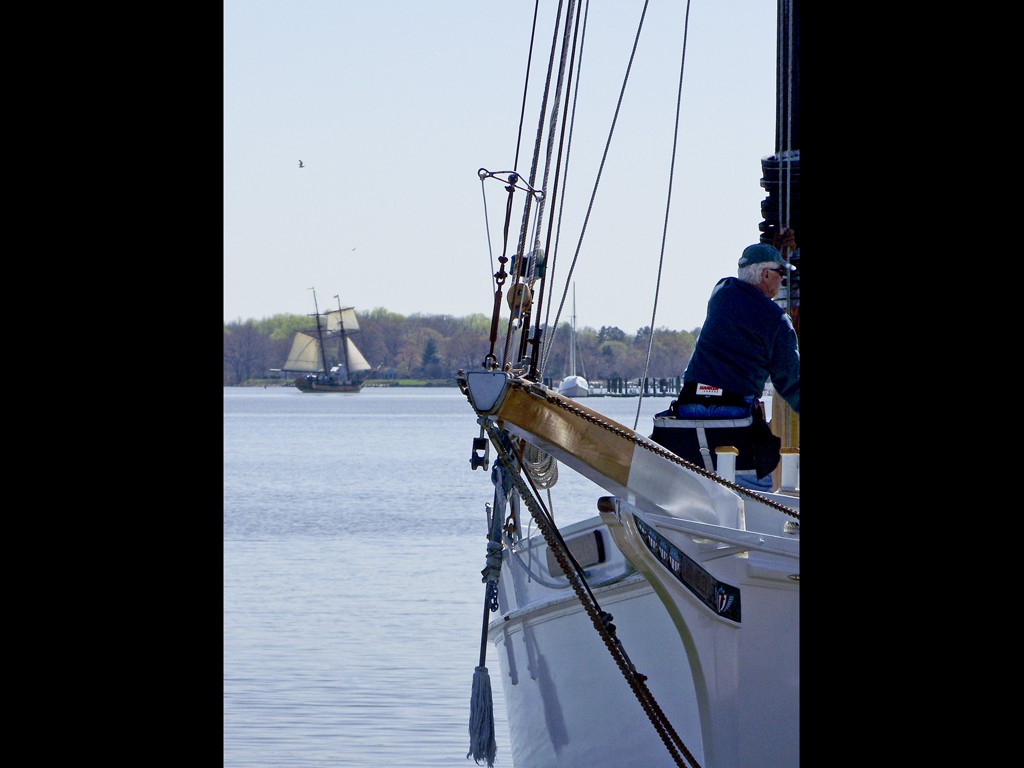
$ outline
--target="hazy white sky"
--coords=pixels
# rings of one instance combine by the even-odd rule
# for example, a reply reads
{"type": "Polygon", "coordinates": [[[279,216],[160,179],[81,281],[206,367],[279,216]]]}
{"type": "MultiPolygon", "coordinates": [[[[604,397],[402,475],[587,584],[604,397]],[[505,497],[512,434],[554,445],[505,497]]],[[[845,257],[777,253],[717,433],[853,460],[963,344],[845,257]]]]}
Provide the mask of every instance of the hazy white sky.
{"type": "MultiPolygon", "coordinates": [[[[403,314],[491,315],[493,287],[488,225],[494,257],[500,254],[504,195],[498,182],[487,183],[487,223],[477,169],[509,170],[513,167],[534,0],[224,0],[224,320],[230,321],[313,312],[311,285],[322,307],[342,302],[364,312],[380,307],[403,314]]],[[[708,295],[717,278],[734,274],[741,249],[757,240],[762,199],[760,157],[774,153],[776,0],[694,0],[690,9],[675,174],[655,326],[687,331],[703,323],[708,295]]],[[[618,123],[574,274],[578,326],[614,325],[629,333],[651,323],[671,163],[685,0],[651,0],[618,123]]],[[[644,0],[591,0],[568,188],[576,193],[566,205],[556,265],[560,293],[576,247],[644,0]]],[[[528,175],[537,120],[536,108],[528,109],[518,172],[528,175]]],[[[544,24],[536,57],[546,61],[551,26],[544,24]]],[[[553,11],[555,0],[541,0],[546,19],[553,11]]],[[[515,243],[520,223],[517,215],[509,238],[515,243]]]]}

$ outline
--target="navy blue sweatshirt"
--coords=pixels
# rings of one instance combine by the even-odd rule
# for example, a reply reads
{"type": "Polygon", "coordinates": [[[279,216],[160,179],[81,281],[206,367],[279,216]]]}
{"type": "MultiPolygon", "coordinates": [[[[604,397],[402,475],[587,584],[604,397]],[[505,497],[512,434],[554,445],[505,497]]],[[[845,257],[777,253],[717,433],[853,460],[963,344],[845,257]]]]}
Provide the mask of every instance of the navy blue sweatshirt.
{"type": "Polygon", "coordinates": [[[781,307],[753,286],[735,277],[725,277],[717,283],[709,299],[706,319],[683,377],[684,382],[692,382],[715,386],[736,394],[758,398],[762,396],[766,380],[770,377],[775,390],[790,406],[794,412],[799,413],[800,363],[797,337],[791,319],[781,307]]]}

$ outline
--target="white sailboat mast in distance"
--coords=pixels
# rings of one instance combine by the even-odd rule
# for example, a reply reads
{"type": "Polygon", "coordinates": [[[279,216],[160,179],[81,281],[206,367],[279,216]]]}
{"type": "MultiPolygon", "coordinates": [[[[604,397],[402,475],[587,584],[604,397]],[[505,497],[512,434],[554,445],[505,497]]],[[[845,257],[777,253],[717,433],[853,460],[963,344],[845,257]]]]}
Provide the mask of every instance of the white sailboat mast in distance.
{"type": "Polygon", "coordinates": [[[570,374],[563,379],[558,388],[559,393],[572,398],[587,397],[590,393],[590,385],[584,376],[577,374],[576,351],[576,306],[575,283],[573,283],[573,311],[571,325],[570,350],[570,374]]]}

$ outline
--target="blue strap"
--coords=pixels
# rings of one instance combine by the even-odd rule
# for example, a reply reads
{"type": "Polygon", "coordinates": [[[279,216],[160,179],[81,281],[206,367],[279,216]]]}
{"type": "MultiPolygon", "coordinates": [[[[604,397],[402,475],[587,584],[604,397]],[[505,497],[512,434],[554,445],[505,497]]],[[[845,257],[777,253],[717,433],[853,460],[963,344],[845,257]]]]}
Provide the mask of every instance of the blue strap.
{"type": "Polygon", "coordinates": [[[677,404],[677,418],[686,419],[737,419],[749,417],[751,413],[751,406],[721,405],[709,405],[700,403],[677,404]]]}

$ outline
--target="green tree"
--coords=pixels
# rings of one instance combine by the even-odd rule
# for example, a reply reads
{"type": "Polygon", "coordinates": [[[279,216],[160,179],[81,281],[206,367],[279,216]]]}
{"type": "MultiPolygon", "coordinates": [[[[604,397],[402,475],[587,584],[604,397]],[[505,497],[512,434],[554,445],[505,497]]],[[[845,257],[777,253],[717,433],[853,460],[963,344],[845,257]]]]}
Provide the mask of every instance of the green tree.
{"type": "Polygon", "coordinates": [[[429,378],[444,378],[451,374],[444,369],[443,361],[439,353],[439,347],[438,340],[431,335],[425,342],[422,358],[422,369],[424,377],[429,378]]]}
{"type": "Polygon", "coordinates": [[[626,333],[617,327],[602,326],[597,334],[597,338],[600,343],[611,341],[625,342],[628,339],[626,333]]]}
{"type": "MultiPolygon", "coordinates": [[[[500,363],[504,356],[508,319],[500,318],[493,346],[490,337],[491,318],[481,313],[460,318],[447,315],[401,315],[379,307],[369,311],[356,310],[360,326],[353,339],[371,365],[378,367],[375,378],[408,378],[453,379],[456,370],[479,370],[488,354],[492,352],[500,363]]],[[[259,320],[238,321],[224,324],[224,385],[241,385],[248,381],[283,377],[274,371],[283,365],[296,332],[315,328],[310,315],[281,314],[259,320]]],[[[597,331],[590,327],[577,328],[577,370],[593,382],[614,380],[636,382],[643,374],[649,346],[649,328],[640,328],[632,337],[616,327],[603,326],[597,331]]],[[[660,378],[669,381],[681,375],[692,351],[699,328],[689,332],[657,328],[651,348],[647,377],[661,385],[660,378]]],[[[553,338],[542,373],[547,380],[559,380],[569,372],[569,346],[572,327],[568,321],[546,332],[553,338]]]]}

